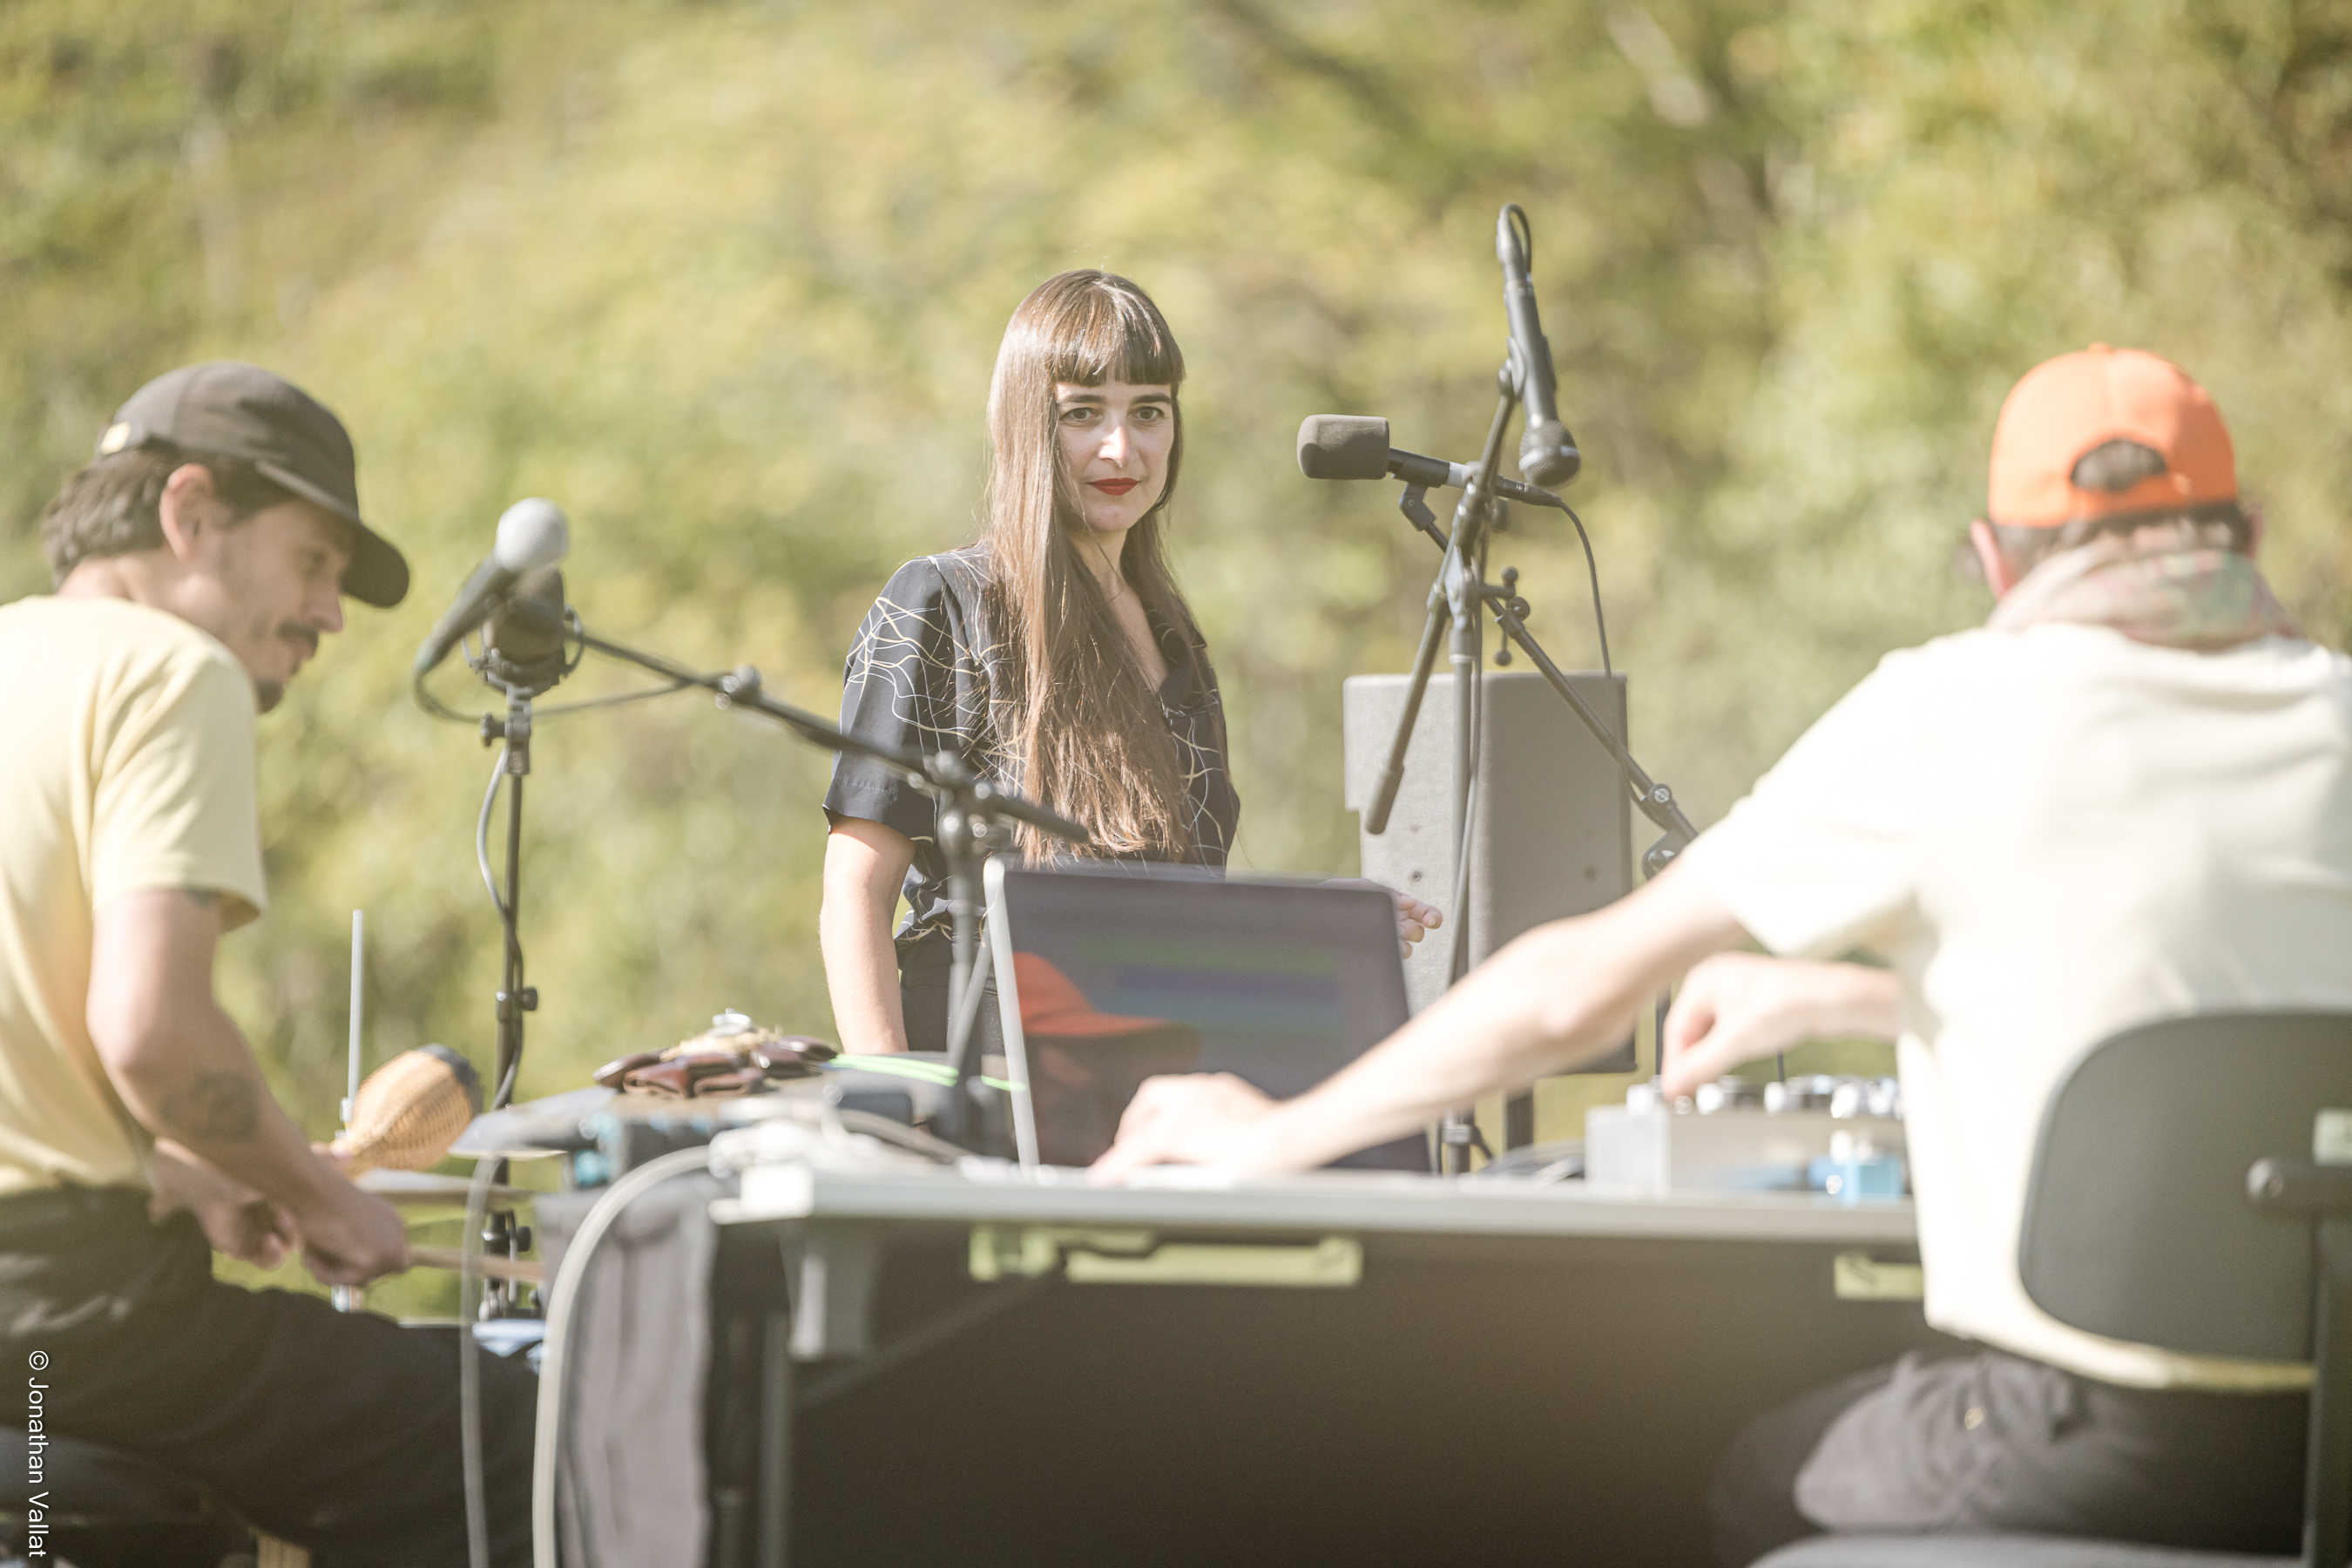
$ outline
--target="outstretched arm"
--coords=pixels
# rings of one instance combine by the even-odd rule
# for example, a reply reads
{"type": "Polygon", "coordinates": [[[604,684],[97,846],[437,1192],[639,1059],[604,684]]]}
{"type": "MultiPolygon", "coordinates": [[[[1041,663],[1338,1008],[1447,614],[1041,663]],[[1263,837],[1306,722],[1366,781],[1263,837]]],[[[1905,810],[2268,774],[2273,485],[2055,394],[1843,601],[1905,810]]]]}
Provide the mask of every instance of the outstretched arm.
{"type": "Polygon", "coordinates": [[[1898,985],[1892,973],[1855,964],[1778,959],[1745,952],[1724,952],[1708,959],[1690,970],[1665,1023],[1662,1090],[1669,1096],[1686,1095],[1739,1065],[1812,1039],[1859,1036],[1892,1041],[1897,1031],[1898,985]]]}
{"type": "MultiPolygon", "coordinates": [[[[330,1284],[358,1284],[408,1266],[404,1228],[391,1205],[359,1192],[321,1158],[273,1100],[241,1032],[213,999],[212,973],[221,910],[213,894],[175,889],[126,893],[101,905],[95,919],[86,1023],[100,1058],[131,1113],[159,1138],[181,1145],[213,1173],[239,1183],[290,1214],[312,1272],[330,1284]]],[[[187,1194],[169,1173],[161,1185],[166,1198],[187,1194]]]]}
{"type": "Polygon", "coordinates": [[[1247,1171],[1303,1170],[1424,1126],[1446,1110],[1578,1064],[1616,1046],[1646,999],[1700,959],[1743,939],[1746,933],[1701,883],[1672,868],[1626,899],[1596,913],[1544,925],[1519,937],[1388,1040],[1325,1083],[1290,1101],[1276,1103],[1225,1076],[1149,1079],[1128,1107],[1117,1144],[1095,1167],[1105,1180],[1152,1163],[1211,1163],[1247,1171]]]}

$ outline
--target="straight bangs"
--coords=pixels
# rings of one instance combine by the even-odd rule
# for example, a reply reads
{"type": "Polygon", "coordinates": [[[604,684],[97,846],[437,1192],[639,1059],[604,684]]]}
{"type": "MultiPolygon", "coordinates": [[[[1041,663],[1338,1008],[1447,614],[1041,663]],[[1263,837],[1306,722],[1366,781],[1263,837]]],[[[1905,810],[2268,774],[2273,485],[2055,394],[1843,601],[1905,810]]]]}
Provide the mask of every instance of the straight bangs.
{"type": "Polygon", "coordinates": [[[1048,377],[1051,382],[1098,386],[1114,380],[1133,385],[1165,385],[1174,391],[1185,374],[1181,351],[1155,305],[1139,290],[1109,285],[1108,275],[1076,274],[1085,282],[1066,291],[1059,304],[1062,320],[1049,323],[1045,337],[1049,344],[1048,377]]]}

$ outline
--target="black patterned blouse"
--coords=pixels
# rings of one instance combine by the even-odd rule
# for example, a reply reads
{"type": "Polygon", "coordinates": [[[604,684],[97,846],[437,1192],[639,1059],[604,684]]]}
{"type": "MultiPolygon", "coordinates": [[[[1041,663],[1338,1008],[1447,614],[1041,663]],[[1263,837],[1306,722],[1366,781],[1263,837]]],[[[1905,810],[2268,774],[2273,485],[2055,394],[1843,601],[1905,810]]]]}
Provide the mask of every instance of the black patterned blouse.
{"type": "MultiPolygon", "coordinates": [[[[859,628],[845,663],[841,725],[853,734],[884,747],[919,753],[954,748],[981,776],[1018,789],[1018,766],[991,718],[991,691],[1003,689],[1002,655],[987,626],[983,595],[987,561],[985,545],[977,545],[907,563],[894,574],[859,628]]],[[[1241,809],[1228,767],[1226,727],[1216,678],[1196,628],[1166,625],[1155,615],[1150,622],[1171,672],[1158,693],[1182,770],[1190,816],[1185,863],[1221,868],[1225,864],[1241,809]]],[[[916,851],[904,889],[910,913],[895,938],[902,972],[945,965],[951,935],[945,858],[937,842],[935,808],[928,795],[868,762],[841,755],[823,805],[830,817],[856,817],[891,826],[912,841],[916,851]]]]}

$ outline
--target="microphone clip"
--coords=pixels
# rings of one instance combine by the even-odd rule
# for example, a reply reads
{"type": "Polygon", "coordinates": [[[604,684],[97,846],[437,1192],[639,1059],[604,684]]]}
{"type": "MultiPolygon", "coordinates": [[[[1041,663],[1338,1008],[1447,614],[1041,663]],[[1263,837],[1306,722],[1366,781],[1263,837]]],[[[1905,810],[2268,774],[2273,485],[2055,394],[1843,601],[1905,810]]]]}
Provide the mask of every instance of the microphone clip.
{"type": "Polygon", "coordinates": [[[1447,542],[1444,534],[1439,530],[1434,514],[1426,503],[1426,487],[1409,483],[1402,492],[1398,503],[1399,510],[1412,525],[1444,548],[1447,542]]]}
{"type": "Polygon", "coordinates": [[[493,622],[495,633],[520,632],[523,646],[535,648],[545,641],[550,650],[536,657],[515,658],[502,648],[498,634],[487,638],[478,655],[470,644],[463,645],[466,662],[486,683],[513,698],[533,700],[563,681],[578,666],[586,651],[579,637],[583,628],[576,611],[566,604],[558,616],[549,606],[517,597],[501,605],[493,622]]]}

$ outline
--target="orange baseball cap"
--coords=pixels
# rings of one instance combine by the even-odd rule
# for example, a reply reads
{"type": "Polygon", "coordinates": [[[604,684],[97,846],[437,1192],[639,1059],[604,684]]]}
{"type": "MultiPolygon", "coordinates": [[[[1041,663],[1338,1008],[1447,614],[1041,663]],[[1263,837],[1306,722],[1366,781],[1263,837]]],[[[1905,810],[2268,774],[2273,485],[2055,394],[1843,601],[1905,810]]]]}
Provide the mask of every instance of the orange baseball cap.
{"type": "Polygon", "coordinates": [[[2089,349],[2052,359],[2030,371],[2012,389],[2000,410],[1992,441],[1988,499],[1989,520],[2007,526],[2056,528],[2074,520],[2233,500],[2238,495],[2231,441],[2211,396],[2179,367],[2152,353],[2095,342],[2089,349]],[[2119,437],[2148,447],[2163,456],[2168,468],[2120,492],[2076,487],[2071,476],[2077,462],[2094,448],[2119,437]]]}
{"type": "Polygon", "coordinates": [[[1051,962],[1037,954],[1015,952],[1014,971],[1024,1031],[1042,1036],[1087,1037],[1129,1034],[1162,1027],[1167,1020],[1099,1013],[1077,986],[1051,962]]]}

